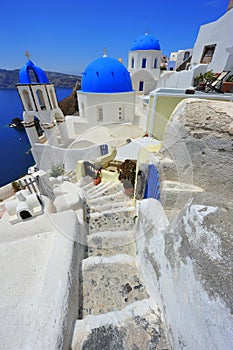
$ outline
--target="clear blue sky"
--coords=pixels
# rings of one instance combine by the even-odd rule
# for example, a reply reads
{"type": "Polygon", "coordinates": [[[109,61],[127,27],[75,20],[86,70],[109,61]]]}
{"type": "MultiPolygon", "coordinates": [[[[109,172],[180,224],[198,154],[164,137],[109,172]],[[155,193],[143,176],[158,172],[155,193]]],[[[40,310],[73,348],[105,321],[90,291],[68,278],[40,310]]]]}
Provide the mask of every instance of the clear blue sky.
{"type": "Polygon", "coordinates": [[[214,21],[226,12],[229,0],[165,0],[134,0],[119,0],[115,1],[107,0],[42,0],[38,1],[32,0],[4,0],[1,4],[0,37],[0,68],[9,69],[19,68],[24,65],[26,58],[24,54],[25,50],[29,50],[33,62],[46,70],[80,74],[91,61],[101,56],[104,48],[107,48],[109,56],[117,58],[122,57],[123,63],[127,66],[127,55],[133,42],[147,30],[159,40],[163,54],[169,56],[171,51],[193,47],[200,25],[214,21]]]}

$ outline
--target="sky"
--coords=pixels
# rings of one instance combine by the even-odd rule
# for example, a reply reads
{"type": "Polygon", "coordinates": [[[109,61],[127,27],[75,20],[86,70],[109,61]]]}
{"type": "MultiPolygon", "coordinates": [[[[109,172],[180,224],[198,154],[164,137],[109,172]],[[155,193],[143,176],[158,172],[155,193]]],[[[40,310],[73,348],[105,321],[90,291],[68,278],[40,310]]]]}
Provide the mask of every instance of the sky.
{"type": "Polygon", "coordinates": [[[223,15],[226,11],[229,0],[165,0],[119,0],[115,1],[107,0],[42,0],[38,1],[28,0],[2,0],[1,5],[0,36],[0,69],[12,69],[21,68],[27,60],[24,54],[27,49],[30,53],[32,62],[45,70],[74,74],[81,74],[87,65],[103,54],[103,50],[107,48],[108,56],[123,59],[123,64],[127,65],[128,53],[134,41],[147,31],[159,40],[162,52],[169,57],[171,52],[193,47],[201,25],[214,21],[223,15]]]}

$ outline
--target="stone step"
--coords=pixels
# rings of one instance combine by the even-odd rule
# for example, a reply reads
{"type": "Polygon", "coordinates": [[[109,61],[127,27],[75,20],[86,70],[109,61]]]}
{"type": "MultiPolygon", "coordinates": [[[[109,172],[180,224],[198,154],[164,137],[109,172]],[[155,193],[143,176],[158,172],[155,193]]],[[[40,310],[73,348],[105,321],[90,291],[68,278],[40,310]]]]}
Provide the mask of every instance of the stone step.
{"type": "Polygon", "coordinates": [[[130,231],[108,231],[95,233],[87,236],[88,256],[109,256],[113,255],[122,254],[135,255],[135,245],[134,230],[130,231]]]}
{"type": "Polygon", "coordinates": [[[161,182],[161,202],[165,210],[177,210],[183,208],[192,197],[194,193],[203,192],[204,190],[200,187],[181,182],[175,181],[166,180],[161,182]]]}
{"type": "Polygon", "coordinates": [[[132,207],[133,204],[131,199],[130,201],[128,196],[128,200],[123,201],[111,202],[106,202],[104,199],[103,201],[99,200],[98,204],[94,205],[92,204],[88,210],[89,214],[91,213],[98,212],[100,213],[103,212],[114,210],[118,211],[121,207],[121,209],[123,208],[132,207]]]}
{"type": "Polygon", "coordinates": [[[135,258],[126,254],[118,254],[118,255],[107,257],[100,256],[90,257],[82,261],[83,287],[83,318],[89,314],[95,314],[93,315],[101,314],[112,311],[121,310],[130,303],[147,298],[148,295],[140,280],[139,274],[137,268],[135,258]]]}
{"type": "Polygon", "coordinates": [[[82,177],[77,183],[77,185],[83,189],[84,190],[88,188],[88,185],[93,185],[93,179],[89,176],[84,176],[86,177],[82,177]]]}
{"type": "Polygon", "coordinates": [[[95,186],[95,191],[89,195],[86,196],[90,199],[100,198],[98,197],[103,196],[104,196],[112,194],[116,194],[117,193],[123,189],[123,185],[119,182],[115,183],[105,183],[108,185],[102,189],[98,190],[98,186],[95,186]]]}
{"type": "Polygon", "coordinates": [[[156,307],[151,307],[151,299],[143,299],[145,300],[135,302],[129,305],[122,310],[99,315],[88,315],[85,319],[76,321],[72,340],[71,349],[74,350],[124,350],[135,349],[142,350],[146,349],[167,350],[171,350],[167,336],[167,332],[163,322],[161,320],[160,313],[156,307]]]}
{"type": "Polygon", "coordinates": [[[128,231],[133,229],[134,223],[135,207],[127,207],[119,208],[101,212],[101,213],[96,212],[88,214],[87,218],[87,222],[89,225],[89,235],[95,232],[104,231],[128,231]]]}
{"type": "Polygon", "coordinates": [[[102,202],[104,203],[109,202],[109,203],[113,202],[129,200],[129,198],[125,193],[123,189],[122,189],[116,193],[112,194],[106,195],[102,198],[97,197],[97,198],[92,199],[88,199],[88,204],[91,205],[97,205],[101,203],[102,202]]]}
{"type": "Polygon", "coordinates": [[[92,186],[90,187],[85,191],[87,195],[87,197],[89,197],[93,194],[102,192],[105,189],[109,188],[112,184],[113,183],[107,183],[109,182],[105,183],[101,182],[100,184],[96,185],[92,184],[92,186]]]}

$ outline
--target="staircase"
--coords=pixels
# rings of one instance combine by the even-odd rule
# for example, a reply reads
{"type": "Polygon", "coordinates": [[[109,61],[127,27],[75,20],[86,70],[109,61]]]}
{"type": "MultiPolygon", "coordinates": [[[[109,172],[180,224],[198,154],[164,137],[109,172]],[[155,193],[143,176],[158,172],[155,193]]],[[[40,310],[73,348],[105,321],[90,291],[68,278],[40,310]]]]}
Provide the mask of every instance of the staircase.
{"type": "Polygon", "coordinates": [[[94,186],[89,178],[85,178],[78,184],[85,193],[86,201],[85,217],[87,236],[87,258],[82,261],[82,310],[80,319],[76,320],[71,349],[76,350],[105,350],[156,349],[160,350],[170,349],[166,336],[164,325],[161,320],[159,311],[151,300],[143,283],[136,263],[134,233],[134,221],[135,209],[132,199],[125,195],[121,183],[104,183],[94,186]]]}

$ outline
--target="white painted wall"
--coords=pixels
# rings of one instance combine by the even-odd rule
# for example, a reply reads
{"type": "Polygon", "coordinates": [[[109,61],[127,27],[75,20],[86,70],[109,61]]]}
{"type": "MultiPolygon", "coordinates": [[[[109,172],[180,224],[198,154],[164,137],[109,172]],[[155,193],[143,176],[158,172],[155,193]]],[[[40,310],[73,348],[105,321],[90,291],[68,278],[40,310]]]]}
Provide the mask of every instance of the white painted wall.
{"type": "Polygon", "coordinates": [[[155,88],[160,75],[161,51],[157,50],[137,50],[135,51],[130,51],[128,57],[128,70],[130,73],[132,79],[133,87],[139,94],[147,94],[155,88]],[[146,67],[142,69],[142,61],[144,57],[146,60],[146,67]],[[139,87],[140,81],[144,82],[142,91],[139,91],[139,87]],[[132,67],[132,61],[134,58],[134,67],[132,67]],[[154,68],[154,63],[156,59],[156,68],[154,68]]]}
{"type": "Polygon", "coordinates": [[[107,123],[132,122],[134,117],[135,111],[135,92],[117,93],[86,93],[81,91],[77,91],[79,107],[81,105],[80,116],[89,123],[89,127],[94,127],[92,126],[107,124],[107,123]],[[103,120],[99,120],[99,108],[102,108],[103,120]],[[121,109],[121,116],[120,113],[120,107],[121,109]]]}
{"type": "Polygon", "coordinates": [[[32,150],[33,155],[38,161],[38,165],[40,169],[46,170],[50,169],[52,165],[60,164],[64,164],[66,171],[75,170],[78,160],[86,160],[93,161],[97,158],[101,156],[100,146],[96,145],[84,148],[84,147],[80,148],[70,149],[61,148],[47,144],[35,144],[32,150]]]}
{"type": "Polygon", "coordinates": [[[164,87],[169,88],[187,88],[192,87],[194,82],[194,78],[200,74],[201,73],[205,73],[207,70],[207,65],[205,64],[199,64],[201,65],[193,66],[190,70],[180,71],[182,72],[171,71],[167,71],[163,73],[158,81],[156,88],[164,87]]]}
{"type": "Polygon", "coordinates": [[[130,51],[128,57],[128,70],[131,74],[139,70],[143,69],[148,71],[155,78],[153,79],[158,79],[158,78],[160,74],[160,70],[161,56],[162,56],[161,51],[157,50],[140,50],[136,51],[130,51]],[[142,59],[146,57],[146,67],[142,69],[142,59]],[[154,67],[154,60],[157,59],[157,64],[155,69],[154,67]],[[134,58],[134,68],[132,68],[132,58],[134,58]]]}
{"type": "Polygon", "coordinates": [[[185,50],[179,50],[177,53],[176,64],[175,69],[177,69],[184,61],[184,57],[186,52],[189,52],[189,58],[192,55],[193,49],[187,49],[185,50]]]}
{"type": "Polygon", "coordinates": [[[226,51],[227,48],[233,48],[233,8],[227,12],[215,22],[209,23],[200,27],[199,33],[194,47],[193,56],[191,62],[192,65],[199,64],[201,60],[203,52],[205,46],[217,44],[215,50],[212,60],[208,66],[207,70],[211,70],[211,69],[215,72],[220,72],[224,70],[233,70],[233,54],[226,51]]]}
{"type": "Polygon", "coordinates": [[[138,94],[148,94],[153,90],[156,88],[157,80],[155,80],[151,73],[146,70],[141,69],[139,70],[134,71],[136,72],[131,73],[131,77],[133,86],[133,89],[137,91],[138,94]],[[143,90],[141,91],[139,91],[139,87],[141,80],[143,83],[143,90]]]}

